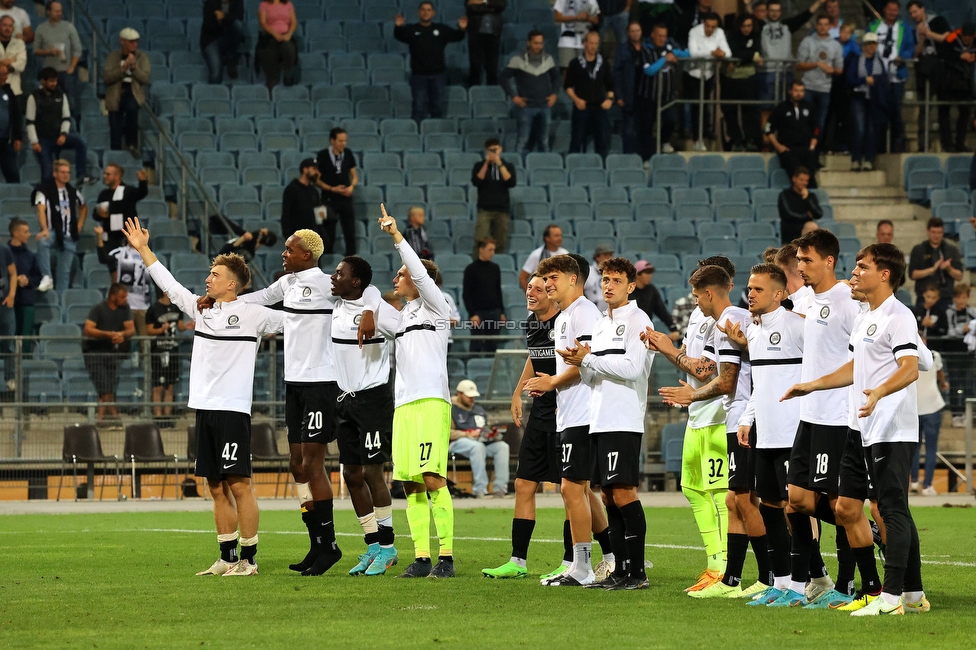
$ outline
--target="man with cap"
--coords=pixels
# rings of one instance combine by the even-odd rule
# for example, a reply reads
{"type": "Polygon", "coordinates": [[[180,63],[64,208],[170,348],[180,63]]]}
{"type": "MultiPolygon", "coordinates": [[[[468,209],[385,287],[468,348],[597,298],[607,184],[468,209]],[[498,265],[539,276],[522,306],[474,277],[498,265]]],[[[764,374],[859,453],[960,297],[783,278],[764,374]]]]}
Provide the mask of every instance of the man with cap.
{"type": "Polygon", "coordinates": [[[456,396],[452,399],[450,440],[449,453],[453,455],[462,455],[469,459],[473,477],[472,493],[477,497],[488,496],[488,478],[486,466],[486,457],[491,456],[494,469],[494,479],[491,493],[498,498],[506,496],[508,487],[510,450],[508,444],[502,440],[497,428],[487,426],[487,413],[483,407],[475,404],[475,398],[481,397],[476,385],[472,380],[465,379],[458,383],[456,396]]]}
{"type": "Polygon", "coordinates": [[[649,318],[656,317],[667,326],[670,331],[669,337],[674,341],[681,340],[681,334],[665,304],[660,292],[652,283],[652,278],[655,268],[652,264],[645,260],[640,260],[635,263],[636,275],[636,287],[629,298],[636,302],[639,308],[646,313],[649,318]]]}
{"type": "Polygon", "coordinates": [[[610,259],[613,255],[614,251],[613,247],[608,244],[600,244],[594,249],[593,261],[590,265],[590,270],[584,285],[584,296],[598,307],[602,313],[607,309],[607,305],[603,298],[602,291],[600,266],[605,260],[610,259]]]}
{"type": "Polygon", "coordinates": [[[283,191],[281,219],[282,235],[286,239],[299,230],[306,229],[311,230],[322,236],[326,210],[322,204],[322,197],[317,185],[320,174],[316,160],[312,158],[306,158],[300,164],[299,170],[300,174],[298,178],[292,180],[283,191]]]}
{"type": "Polygon", "coordinates": [[[110,145],[113,150],[122,150],[122,140],[125,136],[127,150],[135,157],[140,157],[138,142],[138,126],[139,108],[145,101],[145,86],[150,82],[151,66],[148,54],[138,49],[140,35],[134,28],[128,27],[120,31],[120,49],[109,54],[105,61],[103,79],[106,87],[105,94],[105,106],[108,112],[110,129],[110,145]]]}

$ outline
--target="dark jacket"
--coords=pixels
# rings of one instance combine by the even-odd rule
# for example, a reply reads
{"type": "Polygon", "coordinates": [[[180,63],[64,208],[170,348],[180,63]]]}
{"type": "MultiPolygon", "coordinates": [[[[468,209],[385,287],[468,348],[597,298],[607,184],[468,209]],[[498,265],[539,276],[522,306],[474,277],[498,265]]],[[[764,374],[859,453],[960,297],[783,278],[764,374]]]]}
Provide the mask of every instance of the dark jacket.
{"type": "Polygon", "coordinates": [[[501,287],[501,276],[500,267],[492,261],[482,261],[477,259],[465,268],[463,282],[462,298],[469,315],[483,314],[488,311],[498,310],[503,312],[504,308],[501,287]]]}
{"type": "Polygon", "coordinates": [[[314,184],[305,185],[297,179],[293,179],[284,190],[282,197],[281,215],[282,233],[283,237],[288,238],[300,229],[310,229],[317,232],[321,230],[315,216],[315,208],[323,204],[321,194],[314,184]]]}
{"type": "Polygon", "coordinates": [[[37,138],[54,139],[58,138],[62,132],[67,133],[70,128],[70,109],[68,100],[59,87],[50,92],[43,88],[38,88],[32,92],[28,98],[25,117],[29,136],[31,128],[35,130],[37,138]]]}
{"type": "Polygon", "coordinates": [[[586,62],[586,69],[580,61],[582,55],[573,59],[568,66],[564,85],[565,89],[573,89],[577,97],[586,102],[588,108],[598,108],[607,98],[607,94],[614,91],[612,70],[607,60],[598,53],[596,59],[593,63],[593,73],[589,69],[590,62],[586,62]]]}
{"type": "Polygon", "coordinates": [[[783,244],[789,243],[800,236],[804,224],[810,221],[820,219],[823,213],[816,195],[811,191],[805,200],[790,187],[783,190],[778,198],[778,208],[781,221],[781,240],[783,244]]]}
{"type": "MultiPolygon", "coordinates": [[[[110,225],[112,214],[121,214],[124,220],[138,216],[137,202],[145,198],[149,193],[147,181],[139,181],[138,186],[120,185],[123,189],[122,198],[114,201],[116,190],[106,188],[100,191],[97,198],[98,203],[109,202],[108,217],[102,217],[98,214],[96,205],[94,217],[107,233],[112,232],[110,225]]],[[[113,232],[121,233],[121,228],[113,232]]]]}
{"type": "Polygon", "coordinates": [[[558,95],[561,79],[557,65],[552,56],[544,51],[541,56],[541,63],[535,67],[530,61],[527,50],[519,54],[512,56],[507,65],[501,72],[499,76],[499,84],[510,98],[519,96],[525,99],[528,108],[548,108],[548,98],[552,95],[558,95]],[[513,94],[511,80],[515,81],[515,88],[513,94]]]}
{"type": "Polygon", "coordinates": [[[502,161],[511,175],[508,181],[503,180],[496,166],[490,165],[484,179],[479,179],[477,175],[484,163],[484,159],[475,164],[472,171],[471,182],[478,190],[477,208],[481,210],[510,212],[510,206],[509,189],[516,186],[516,171],[512,163],[502,161]]]}
{"type": "Polygon", "coordinates": [[[808,148],[812,139],[819,136],[818,122],[815,109],[811,103],[801,100],[795,107],[791,100],[787,99],[776,106],[769,117],[766,127],[766,133],[775,133],[778,141],[784,146],[790,149],[799,148],[808,148]]]}
{"type": "Polygon", "coordinates": [[[0,89],[0,101],[7,105],[9,116],[10,125],[8,142],[23,141],[23,116],[19,102],[9,84],[4,84],[0,89]]]}
{"type": "Polygon", "coordinates": [[[17,274],[27,276],[28,284],[24,287],[18,287],[15,298],[15,307],[26,307],[35,305],[35,291],[40,282],[42,277],[36,255],[25,246],[16,246],[9,244],[17,270],[17,274]]]}
{"type": "MultiPolygon", "coordinates": [[[[47,198],[48,206],[47,215],[49,230],[54,234],[59,245],[63,242],[63,230],[59,196],[56,182],[53,178],[41,183],[35,191],[41,193],[47,198]]],[[[71,237],[73,241],[78,241],[80,237],[78,225],[78,220],[80,205],[79,198],[80,192],[69,182],[66,186],[71,214],[71,237]]]]}
{"type": "Polygon", "coordinates": [[[394,29],[394,39],[408,44],[410,51],[411,71],[418,75],[437,75],[442,74],[446,71],[444,52],[446,45],[451,42],[457,42],[463,40],[465,35],[464,31],[450,27],[442,23],[432,23],[426,26],[417,23],[413,24],[405,24],[394,29]]]}
{"type": "Polygon", "coordinates": [[[482,22],[485,16],[494,15],[494,21],[492,25],[492,32],[497,38],[501,35],[503,23],[502,14],[507,6],[507,0],[486,0],[485,2],[466,5],[466,12],[468,19],[468,34],[475,34],[480,33],[482,22]]]}
{"type": "Polygon", "coordinates": [[[945,96],[953,98],[966,99],[972,98],[974,91],[973,84],[974,64],[963,61],[960,57],[963,53],[976,51],[976,41],[972,46],[967,48],[963,43],[960,35],[961,29],[950,33],[940,51],[944,61],[945,71],[942,91],[945,96]]]}
{"type": "MultiPolygon", "coordinates": [[[[846,59],[844,65],[844,76],[847,84],[851,91],[852,95],[862,98],[867,95],[868,103],[872,110],[889,114],[889,118],[894,104],[886,67],[883,63],[878,67],[880,71],[872,75],[876,81],[868,89],[866,93],[861,89],[866,85],[866,77],[860,76],[859,68],[861,55],[852,53],[846,59]]],[[[875,58],[880,59],[876,53],[874,58],[870,61],[865,60],[866,70],[874,71],[873,60],[875,58]]]]}
{"type": "MultiPolygon", "coordinates": [[[[726,32],[727,41],[732,53],[732,57],[740,60],[740,63],[734,64],[734,68],[741,68],[749,66],[755,67],[755,59],[756,55],[761,55],[760,33],[754,27],[752,32],[747,36],[742,34],[737,26],[732,30],[726,32]]],[[[733,66],[726,66],[722,72],[729,73],[733,68],[733,66]]]]}
{"type": "Polygon", "coordinates": [[[215,12],[221,10],[222,0],[205,0],[203,11],[203,22],[200,32],[200,46],[203,50],[210,44],[220,38],[227,24],[234,21],[244,21],[244,5],[243,0],[228,0],[229,8],[223,20],[218,21],[215,12]]]}

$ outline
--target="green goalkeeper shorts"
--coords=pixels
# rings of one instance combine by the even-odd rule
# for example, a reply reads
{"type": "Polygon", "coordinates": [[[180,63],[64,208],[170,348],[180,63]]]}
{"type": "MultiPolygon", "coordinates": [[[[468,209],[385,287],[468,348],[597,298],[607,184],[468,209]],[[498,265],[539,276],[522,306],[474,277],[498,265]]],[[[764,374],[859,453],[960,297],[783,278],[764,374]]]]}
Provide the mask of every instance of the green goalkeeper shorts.
{"type": "Polygon", "coordinates": [[[392,459],[394,467],[393,478],[397,480],[423,483],[423,475],[429,473],[446,478],[448,463],[448,448],[450,443],[451,411],[450,403],[442,399],[431,398],[417,400],[395,408],[393,424],[392,459]]]}
{"type": "Polygon", "coordinates": [[[725,423],[698,428],[686,428],[683,445],[681,487],[699,491],[728,490],[727,453],[727,436],[725,423]]]}

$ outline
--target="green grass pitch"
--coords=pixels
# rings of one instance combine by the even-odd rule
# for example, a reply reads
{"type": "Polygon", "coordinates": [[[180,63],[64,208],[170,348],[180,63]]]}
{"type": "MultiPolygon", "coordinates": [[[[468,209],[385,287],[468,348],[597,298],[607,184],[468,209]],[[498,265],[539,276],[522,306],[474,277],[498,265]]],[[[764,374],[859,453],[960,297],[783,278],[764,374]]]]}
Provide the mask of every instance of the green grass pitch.
{"type": "MultiPolygon", "coordinates": [[[[72,647],[84,648],[189,647],[244,648],[621,648],[963,648],[976,646],[976,518],[972,509],[915,508],[925,563],[923,574],[932,612],[918,616],[860,619],[829,611],[775,610],[746,607],[742,601],[694,601],[681,592],[702,568],[704,557],[690,511],[679,508],[647,508],[650,589],[642,592],[611,592],[541,587],[533,577],[554,567],[560,558],[561,510],[541,510],[529,558],[530,579],[498,582],[481,577],[480,570],[508,560],[511,510],[457,508],[456,558],[459,576],[450,581],[395,579],[413,557],[403,510],[395,512],[401,561],[388,576],[372,578],[346,576],[364,546],[352,512],[336,511],[344,559],[325,577],[303,578],[286,568],[308,549],[298,512],[262,512],[259,554],[260,575],[254,578],[195,577],[193,572],[208,567],[218,553],[209,513],[160,513],[4,516],[0,523],[0,645],[5,648],[72,647]]],[[[755,564],[750,555],[743,583],[755,581],[755,564]]],[[[828,533],[823,548],[832,549],[832,535],[828,533]]],[[[828,556],[828,566],[834,574],[835,562],[828,556]]]]}

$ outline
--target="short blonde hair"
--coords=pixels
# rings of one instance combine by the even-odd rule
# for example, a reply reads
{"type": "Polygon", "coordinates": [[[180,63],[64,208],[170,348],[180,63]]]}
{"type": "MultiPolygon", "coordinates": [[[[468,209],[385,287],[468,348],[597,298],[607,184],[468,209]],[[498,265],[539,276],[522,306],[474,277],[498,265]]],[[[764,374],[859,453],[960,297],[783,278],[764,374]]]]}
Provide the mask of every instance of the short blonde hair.
{"type": "Polygon", "coordinates": [[[317,261],[324,252],[324,244],[320,235],[312,230],[308,229],[299,229],[292,235],[301,241],[303,247],[312,255],[313,260],[317,261]]]}
{"type": "Polygon", "coordinates": [[[241,294],[251,282],[251,275],[249,267],[246,260],[240,255],[236,253],[228,253],[219,255],[213,259],[211,267],[219,266],[223,266],[234,275],[238,282],[236,293],[241,294]]]}
{"type": "Polygon", "coordinates": [[[56,168],[67,167],[71,168],[71,163],[65,159],[55,159],[52,164],[52,169],[56,168]]]}

